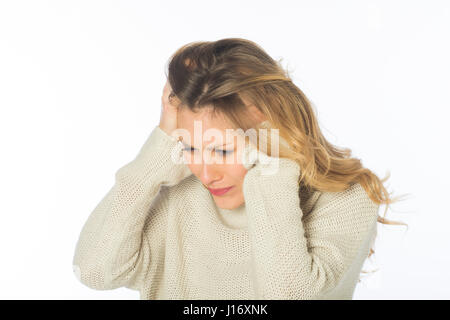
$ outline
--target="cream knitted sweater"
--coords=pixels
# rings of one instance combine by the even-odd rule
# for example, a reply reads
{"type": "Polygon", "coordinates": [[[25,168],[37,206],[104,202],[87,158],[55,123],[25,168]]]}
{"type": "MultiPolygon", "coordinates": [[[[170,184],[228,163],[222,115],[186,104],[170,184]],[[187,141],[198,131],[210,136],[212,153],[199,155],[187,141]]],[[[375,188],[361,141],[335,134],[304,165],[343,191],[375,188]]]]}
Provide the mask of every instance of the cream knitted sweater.
{"type": "Polygon", "coordinates": [[[92,289],[107,290],[124,287],[140,291],[140,299],[352,299],[362,266],[375,239],[378,205],[372,202],[362,187],[357,183],[344,192],[324,192],[314,191],[309,194],[299,192],[298,179],[300,171],[296,162],[280,157],[280,169],[276,175],[262,175],[260,164],[253,166],[246,174],[243,186],[245,205],[233,210],[219,209],[212,196],[185,164],[171,161],[172,152],[181,154],[182,144],[156,126],[152,131],[134,160],[119,169],[115,175],[115,183],[89,216],[82,229],[77,243],[73,260],[73,270],[79,281],[92,289]]]}

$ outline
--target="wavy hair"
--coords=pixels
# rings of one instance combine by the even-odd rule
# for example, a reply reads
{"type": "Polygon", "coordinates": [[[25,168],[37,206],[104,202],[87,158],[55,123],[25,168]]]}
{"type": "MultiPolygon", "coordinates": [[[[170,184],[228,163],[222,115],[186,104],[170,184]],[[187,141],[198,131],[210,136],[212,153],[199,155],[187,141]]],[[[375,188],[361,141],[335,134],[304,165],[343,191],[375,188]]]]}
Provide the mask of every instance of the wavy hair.
{"type": "MultiPolygon", "coordinates": [[[[383,224],[408,226],[405,223],[386,219],[387,208],[393,203],[399,201],[401,197],[392,197],[383,184],[390,176],[390,172],[383,180],[367,168],[363,167],[361,160],[351,156],[351,150],[333,145],[322,135],[312,104],[301,90],[294,84],[287,71],[282,67],[281,62],[273,59],[258,45],[252,41],[240,38],[226,38],[216,41],[203,41],[191,42],[181,47],[169,58],[167,78],[171,86],[176,103],[180,108],[189,108],[193,113],[207,107],[225,116],[235,128],[241,128],[245,131],[251,128],[261,128],[252,119],[248,106],[255,106],[266,118],[272,128],[278,128],[279,137],[288,142],[289,146],[279,145],[279,156],[288,158],[297,162],[302,170],[299,179],[300,190],[308,193],[314,190],[334,192],[344,191],[355,183],[360,183],[372,201],[380,205],[385,203],[386,207],[383,217],[378,216],[377,221],[383,224]]],[[[267,139],[267,154],[271,155],[271,139],[267,139]]],[[[376,251],[370,248],[368,258],[376,251]]]]}

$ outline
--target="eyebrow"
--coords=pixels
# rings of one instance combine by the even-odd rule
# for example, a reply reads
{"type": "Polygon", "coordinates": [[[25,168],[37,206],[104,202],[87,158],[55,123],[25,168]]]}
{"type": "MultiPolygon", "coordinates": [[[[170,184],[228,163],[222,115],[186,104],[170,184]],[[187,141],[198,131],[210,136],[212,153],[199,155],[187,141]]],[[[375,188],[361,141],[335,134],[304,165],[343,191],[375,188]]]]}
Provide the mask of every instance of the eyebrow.
{"type": "MultiPolygon", "coordinates": [[[[226,143],[222,145],[219,145],[212,147],[214,149],[218,147],[223,147],[234,143],[232,142],[228,143],[226,143]]],[[[182,141],[181,141],[184,146],[190,148],[195,149],[197,149],[189,145],[182,141]]],[[[211,149],[210,147],[209,149],[211,149]]]]}

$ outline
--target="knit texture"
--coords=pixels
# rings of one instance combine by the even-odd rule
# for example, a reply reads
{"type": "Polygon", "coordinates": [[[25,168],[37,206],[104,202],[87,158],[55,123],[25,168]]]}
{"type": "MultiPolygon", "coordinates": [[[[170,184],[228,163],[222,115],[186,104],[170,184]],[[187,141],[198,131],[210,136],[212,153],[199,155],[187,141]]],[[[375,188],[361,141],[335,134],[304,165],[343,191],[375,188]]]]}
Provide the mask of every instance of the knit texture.
{"type": "Polygon", "coordinates": [[[351,299],[363,264],[375,239],[379,205],[372,202],[359,183],[342,192],[300,192],[298,182],[300,168],[296,162],[285,158],[278,159],[279,169],[276,174],[264,174],[264,165],[258,162],[250,166],[243,183],[245,205],[233,210],[222,209],[217,207],[210,193],[184,163],[175,163],[173,159],[182,157],[182,144],[156,126],[152,131],[134,160],[117,170],[114,184],[89,216],[82,229],[76,245],[73,261],[73,271],[79,281],[92,289],[107,290],[124,287],[139,291],[142,299],[351,299]]]}

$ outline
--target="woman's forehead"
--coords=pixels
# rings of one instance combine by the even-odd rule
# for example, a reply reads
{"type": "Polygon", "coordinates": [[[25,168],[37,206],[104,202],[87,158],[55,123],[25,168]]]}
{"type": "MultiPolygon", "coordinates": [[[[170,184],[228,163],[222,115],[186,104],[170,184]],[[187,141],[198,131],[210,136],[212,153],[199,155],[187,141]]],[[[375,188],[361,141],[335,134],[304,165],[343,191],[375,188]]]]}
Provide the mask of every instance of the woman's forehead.
{"type": "Polygon", "coordinates": [[[235,146],[239,141],[239,134],[237,130],[228,128],[224,130],[213,127],[202,127],[201,123],[199,122],[195,124],[195,127],[192,131],[180,128],[178,130],[182,137],[182,141],[185,146],[188,147],[198,148],[207,146],[213,148],[229,146],[235,146]]]}
{"type": "Polygon", "coordinates": [[[182,138],[183,145],[186,147],[199,148],[203,147],[214,148],[235,146],[239,140],[238,139],[239,132],[234,129],[230,122],[225,119],[221,116],[212,116],[210,111],[196,113],[190,112],[180,114],[181,121],[178,122],[178,131],[182,138]]]}

